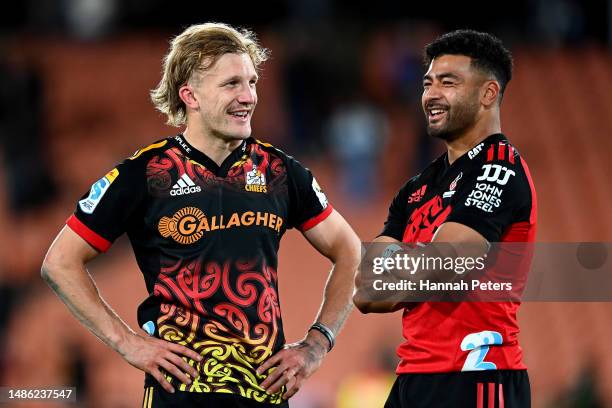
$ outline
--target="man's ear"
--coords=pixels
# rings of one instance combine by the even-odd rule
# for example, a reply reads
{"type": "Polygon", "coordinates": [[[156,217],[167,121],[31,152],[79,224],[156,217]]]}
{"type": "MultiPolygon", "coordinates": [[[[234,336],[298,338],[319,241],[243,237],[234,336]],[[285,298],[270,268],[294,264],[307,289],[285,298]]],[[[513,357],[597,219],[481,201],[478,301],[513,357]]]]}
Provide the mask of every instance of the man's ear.
{"type": "Polygon", "coordinates": [[[185,84],[179,88],[179,97],[187,107],[195,110],[199,108],[199,103],[194,93],[194,89],[189,84],[185,84]]]}
{"type": "Polygon", "coordinates": [[[488,108],[497,102],[498,98],[500,95],[500,86],[498,82],[494,80],[490,80],[485,82],[481,98],[481,102],[484,106],[488,108]]]}

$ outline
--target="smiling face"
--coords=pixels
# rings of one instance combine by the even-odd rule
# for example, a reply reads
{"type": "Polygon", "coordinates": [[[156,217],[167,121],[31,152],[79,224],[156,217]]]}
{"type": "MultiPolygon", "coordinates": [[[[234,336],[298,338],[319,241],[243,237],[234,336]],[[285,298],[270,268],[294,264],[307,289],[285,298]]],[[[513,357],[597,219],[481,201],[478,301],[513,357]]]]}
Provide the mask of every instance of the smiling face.
{"type": "Polygon", "coordinates": [[[238,54],[228,53],[221,56],[212,66],[200,73],[194,75],[190,83],[198,107],[195,119],[199,122],[204,134],[225,140],[247,139],[251,134],[251,118],[257,102],[256,84],[258,76],[252,61],[246,53],[238,54]]]}
{"type": "Polygon", "coordinates": [[[480,91],[485,79],[482,73],[472,67],[470,57],[459,55],[443,55],[433,59],[424,78],[423,83],[422,106],[425,114],[428,134],[447,141],[452,141],[459,137],[476,123],[481,108],[480,99],[480,91]]]}

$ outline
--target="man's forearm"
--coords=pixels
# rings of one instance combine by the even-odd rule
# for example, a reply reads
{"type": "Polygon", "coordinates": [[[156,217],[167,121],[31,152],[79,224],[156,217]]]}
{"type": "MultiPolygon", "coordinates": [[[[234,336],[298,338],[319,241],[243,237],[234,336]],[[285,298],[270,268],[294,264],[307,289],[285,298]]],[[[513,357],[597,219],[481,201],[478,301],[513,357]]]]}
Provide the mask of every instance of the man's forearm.
{"type": "Polygon", "coordinates": [[[67,306],[73,315],[90,331],[103,342],[120,353],[121,345],[129,335],[134,334],[133,330],[118,316],[102,298],[93,280],[85,268],[76,266],[64,267],[44,265],[41,275],[58,296],[67,306]]]}
{"type": "Polygon", "coordinates": [[[331,271],[327,282],[325,286],[322,304],[315,320],[322,323],[326,326],[336,335],[339,333],[353,307],[352,299],[353,289],[353,277],[356,269],[356,265],[352,263],[339,261],[334,266],[331,271]]]}
{"type": "MultiPolygon", "coordinates": [[[[357,236],[345,220],[334,210],[327,219],[305,233],[306,238],[319,252],[331,261],[334,265],[330,272],[324,290],[322,303],[315,320],[322,324],[332,331],[334,337],[337,336],[352,309],[352,298],[355,273],[359,265],[361,254],[361,244],[357,236]]],[[[328,348],[329,344],[324,335],[316,330],[311,330],[307,336],[307,340],[316,339],[318,343],[328,348]]]]}
{"type": "MultiPolygon", "coordinates": [[[[287,345],[264,362],[257,370],[257,374],[267,373],[272,367],[276,367],[260,385],[269,393],[274,393],[280,390],[283,385],[287,386],[287,391],[283,398],[290,398],[301,386],[302,382],[313,374],[320,366],[326,354],[330,348],[330,339],[319,330],[310,330],[304,340],[287,345]]],[[[352,309],[351,297],[353,288],[352,277],[357,266],[355,258],[359,258],[353,253],[347,253],[345,257],[335,257],[338,252],[333,251],[334,255],[325,254],[331,259],[341,259],[345,261],[335,262],[325,286],[322,304],[317,314],[316,321],[324,325],[333,332],[333,337],[337,336],[352,309]]]]}

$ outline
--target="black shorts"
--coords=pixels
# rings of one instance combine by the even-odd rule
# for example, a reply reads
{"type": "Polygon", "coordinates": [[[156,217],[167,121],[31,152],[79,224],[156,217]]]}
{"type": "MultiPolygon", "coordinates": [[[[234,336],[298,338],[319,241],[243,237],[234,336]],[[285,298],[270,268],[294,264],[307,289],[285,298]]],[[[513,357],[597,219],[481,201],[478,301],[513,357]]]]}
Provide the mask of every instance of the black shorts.
{"type": "Polygon", "coordinates": [[[526,370],[488,370],[486,371],[460,372],[433,374],[403,374],[398,376],[383,408],[512,408],[531,408],[531,398],[529,378],[526,370]]]}
{"type": "Polygon", "coordinates": [[[182,408],[277,408],[290,408],[287,401],[280,404],[261,403],[254,400],[233,394],[219,393],[184,392],[176,390],[175,393],[169,393],[158,385],[150,387],[145,387],[143,403],[143,408],[167,408],[171,407],[182,408]]]}

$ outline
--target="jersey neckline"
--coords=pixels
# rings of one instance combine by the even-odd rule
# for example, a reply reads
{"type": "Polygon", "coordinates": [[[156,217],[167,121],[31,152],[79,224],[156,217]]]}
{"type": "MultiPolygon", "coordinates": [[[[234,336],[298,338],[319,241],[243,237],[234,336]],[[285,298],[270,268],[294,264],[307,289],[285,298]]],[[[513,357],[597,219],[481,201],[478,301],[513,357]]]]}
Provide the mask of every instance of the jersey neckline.
{"type": "Polygon", "coordinates": [[[445,166],[445,169],[454,168],[458,167],[462,163],[469,157],[468,153],[477,146],[481,144],[486,144],[502,142],[506,142],[508,141],[506,137],[503,133],[496,133],[488,136],[480,142],[473,146],[451,164],[448,159],[448,151],[443,154],[443,162],[445,166]]]}
{"type": "Polygon", "coordinates": [[[247,138],[224,159],[220,166],[213,160],[203,152],[192,146],[186,139],[182,133],[180,133],[170,138],[173,144],[179,148],[185,155],[202,165],[216,176],[221,177],[225,177],[232,165],[238,161],[242,156],[245,153],[247,145],[255,140],[251,137],[247,138]]]}

